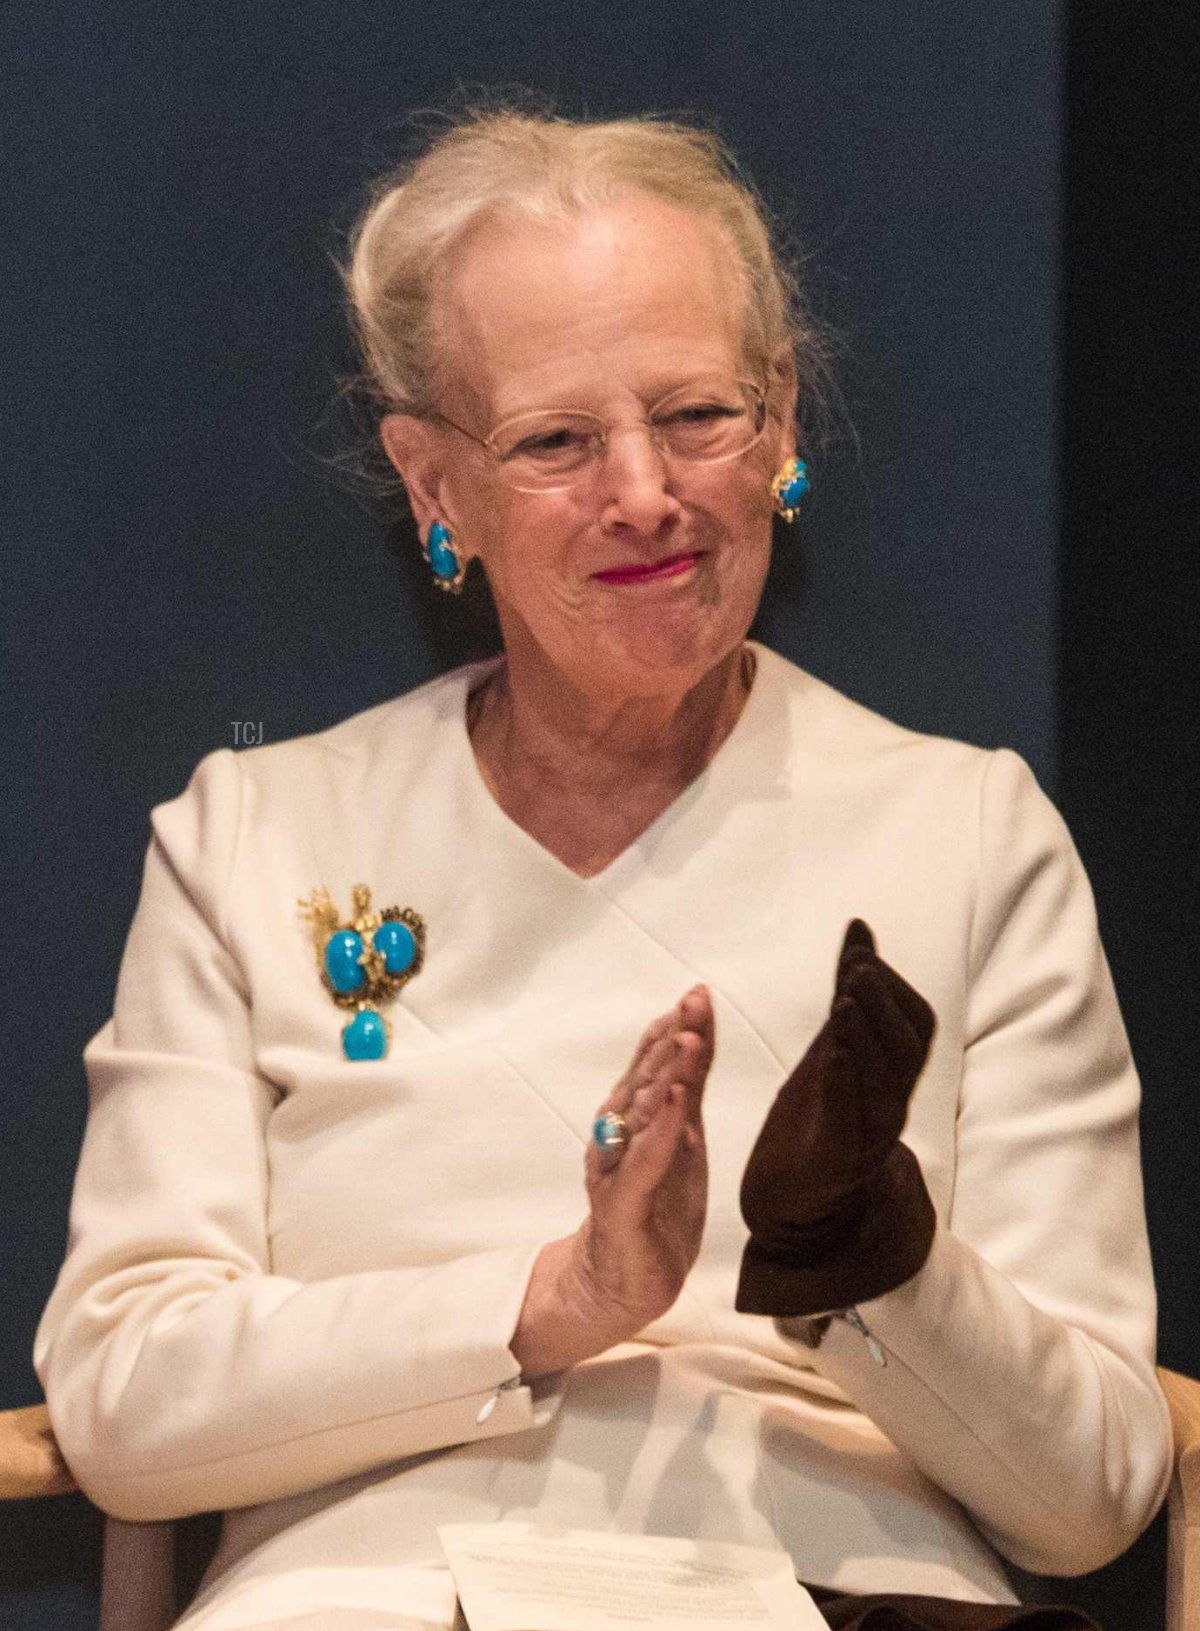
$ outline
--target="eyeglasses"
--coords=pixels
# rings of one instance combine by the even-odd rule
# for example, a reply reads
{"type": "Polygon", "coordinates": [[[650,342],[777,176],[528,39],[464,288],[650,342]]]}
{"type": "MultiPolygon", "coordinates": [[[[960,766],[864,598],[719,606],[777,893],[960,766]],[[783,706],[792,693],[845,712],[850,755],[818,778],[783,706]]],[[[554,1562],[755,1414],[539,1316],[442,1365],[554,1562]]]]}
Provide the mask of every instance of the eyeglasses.
{"type": "Polygon", "coordinates": [[[436,410],[433,416],[486,450],[502,480],[514,490],[526,492],[565,490],[591,477],[601,462],[614,432],[645,426],[661,456],[691,464],[706,465],[732,460],[748,452],[762,436],[768,416],[764,391],[753,381],[716,375],[703,377],[669,393],[650,407],[642,418],[614,423],[584,411],[549,409],[517,415],[503,422],[483,439],[436,410]]]}

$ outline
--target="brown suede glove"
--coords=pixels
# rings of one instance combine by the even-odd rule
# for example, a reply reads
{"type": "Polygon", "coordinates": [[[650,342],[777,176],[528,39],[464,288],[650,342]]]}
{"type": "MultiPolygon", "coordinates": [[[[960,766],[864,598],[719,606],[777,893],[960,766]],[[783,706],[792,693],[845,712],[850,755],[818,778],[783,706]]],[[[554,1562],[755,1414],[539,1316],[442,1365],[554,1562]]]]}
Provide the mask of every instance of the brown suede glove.
{"type": "Polygon", "coordinates": [[[839,958],[834,995],[828,1019],[776,1097],[748,1161],[741,1188],[741,1210],[751,1233],[743,1258],[735,1306],[739,1311],[785,1317],[839,1310],[889,1291],[915,1274],[929,1255],[936,1218],[916,1157],[899,1139],[911,1094],[927,1058],[936,1022],[931,1006],[877,955],[870,927],[856,918],[848,927],[839,958]]]}

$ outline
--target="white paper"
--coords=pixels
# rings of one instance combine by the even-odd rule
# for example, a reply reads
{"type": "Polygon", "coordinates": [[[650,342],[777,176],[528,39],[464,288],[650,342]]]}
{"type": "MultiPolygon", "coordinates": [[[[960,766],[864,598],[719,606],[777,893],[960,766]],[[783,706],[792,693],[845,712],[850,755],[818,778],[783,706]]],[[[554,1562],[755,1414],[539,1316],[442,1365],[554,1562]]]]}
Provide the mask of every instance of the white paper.
{"type": "Polygon", "coordinates": [[[724,1543],[541,1527],[521,1522],[444,1525],[437,1530],[455,1580],[463,1613],[471,1631],[696,1631],[828,1631],[809,1594],[795,1581],[792,1560],[786,1553],[724,1543]]]}

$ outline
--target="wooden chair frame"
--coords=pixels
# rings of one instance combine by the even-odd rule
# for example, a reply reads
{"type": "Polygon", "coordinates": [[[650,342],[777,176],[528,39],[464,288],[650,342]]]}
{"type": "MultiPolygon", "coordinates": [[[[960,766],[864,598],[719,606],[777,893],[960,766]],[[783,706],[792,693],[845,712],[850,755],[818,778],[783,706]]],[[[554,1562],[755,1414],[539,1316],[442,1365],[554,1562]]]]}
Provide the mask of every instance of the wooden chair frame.
{"type": "MultiPolygon", "coordinates": [[[[1176,1458],[1169,1493],[1165,1631],[1196,1631],[1200,1626],[1200,1381],[1160,1367],[1158,1375],[1171,1412],[1176,1458]]],[[[179,1611],[175,1602],[175,1526],[170,1522],[137,1524],[109,1518],[105,1530],[100,1631],[168,1631],[179,1611]]],[[[44,1405],[0,1412],[0,1499],[24,1499],[65,1493],[76,1487],[54,1440],[44,1405]]]]}

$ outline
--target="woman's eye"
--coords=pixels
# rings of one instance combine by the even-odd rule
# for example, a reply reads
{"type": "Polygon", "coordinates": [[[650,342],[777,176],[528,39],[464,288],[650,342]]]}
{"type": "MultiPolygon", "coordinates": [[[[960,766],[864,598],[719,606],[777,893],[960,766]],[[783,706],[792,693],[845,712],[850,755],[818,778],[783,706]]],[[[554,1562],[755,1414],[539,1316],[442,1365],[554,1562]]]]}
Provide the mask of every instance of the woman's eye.
{"type": "Polygon", "coordinates": [[[575,431],[563,427],[525,438],[516,445],[509,456],[518,457],[544,458],[576,451],[586,444],[587,438],[575,431]]]}
{"type": "Polygon", "coordinates": [[[657,421],[662,424],[693,425],[702,425],[738,415],[741,410],[729,405],[718,403],[696,403],[677,407],[657,421]]]}

